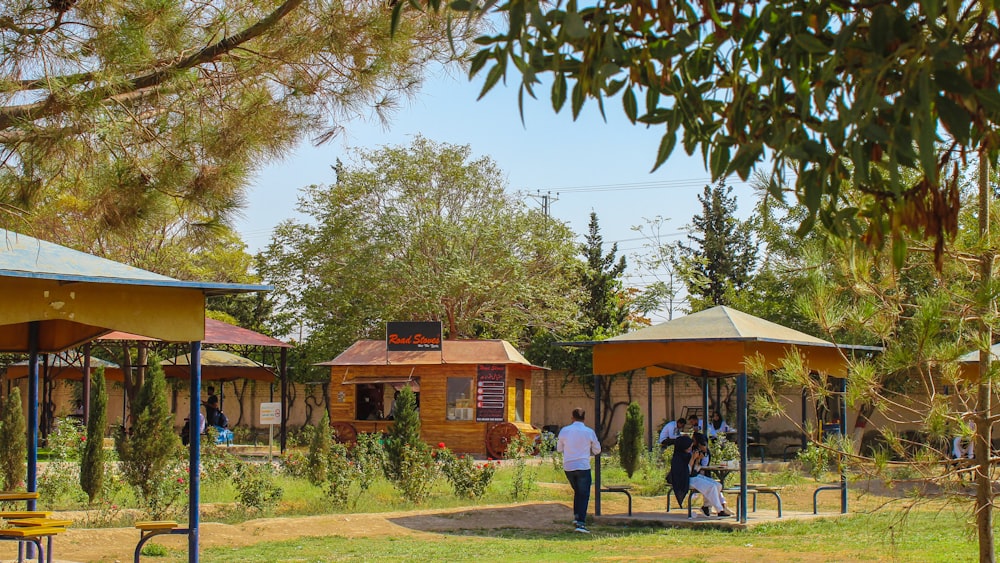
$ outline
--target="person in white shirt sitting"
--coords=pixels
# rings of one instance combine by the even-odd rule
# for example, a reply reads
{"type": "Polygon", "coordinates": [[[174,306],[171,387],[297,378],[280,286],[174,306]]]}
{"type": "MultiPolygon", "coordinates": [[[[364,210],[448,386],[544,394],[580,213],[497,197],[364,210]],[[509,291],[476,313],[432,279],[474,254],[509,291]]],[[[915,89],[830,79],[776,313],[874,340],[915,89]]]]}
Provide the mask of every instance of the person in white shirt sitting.
{"type": "Polygon", "coordinates": [[[659,442],[662,448],[665,448],[674,444],[685,428],[687,420],[682,417],[677,419],[676,421],[668,421],[663,427],[659,435],[659,442]]]}
{"type": "Polygon", "coordinates": [[[719,411],[713,411],[710,422],[708,425],[707,434],[710,439],[714,439],[719,434],[723,434],[735,431],[726,422],[719,411]]]}

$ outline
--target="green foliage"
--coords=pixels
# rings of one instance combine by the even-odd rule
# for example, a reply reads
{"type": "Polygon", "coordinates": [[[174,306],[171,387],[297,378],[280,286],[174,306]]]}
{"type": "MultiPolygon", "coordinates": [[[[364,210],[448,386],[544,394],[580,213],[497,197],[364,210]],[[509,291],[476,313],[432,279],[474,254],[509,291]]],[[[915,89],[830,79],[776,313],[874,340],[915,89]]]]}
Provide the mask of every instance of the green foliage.
{"type": "Polygon", "coordinates": [[[337,508],[343,508],[347,506],[350,498],[350,489],[356,475],[355,465],[350,461],[347,445],[335,441],[331,446],[329,453],[327,478],[323,486],[324,492],[331,505],[337,508]]]}
{"type": "Polygon", "coordinates": [[[169,555],[170,551],[166,546],[148,541],[143,547],[141,551],[141,555],[149,557],[164,557],[169,555]]]}
{"type": "Polygon", "coordinates": [[[456,456],[452,451],[445,447],[434,451],[442,472],[450,484],[456,496],[463,498],[479,498],[483,496],[493,479],[498,462],[487,461],[483,463],[477,463],[471,456],[465,455],[456,456]]]}
{"type": "Polygon", "coordinates": [[[281,457],[281,466],[285,474],[291,477],[308,479],[309,471],[308,456],[298,451],[292,450],[288,450],[285,455],[281,457]]]}
{"type": "Polygon", "coordinates": [[[724,433],[718,433],[715,439],[709,441],[709,452],[712,463],[723,463],[727,461],[740,459],[738,445],[734,442],[727,439],[724,433]]]}
{"type": "Polygon", "coordinates": [[[644,418],[640,404],[631,401],[627,409],[625,421],[618,440],[618,449],[619,459],[622,467],[630,478],[640,465],[642,454],[645,450],[643,434],[644,418]]]}
{"type": "Polygon", "coordinates": [[[272,511],[281,499],[283,492],[280,486],[276,483],[272,464],[264,464],[241,462],[236,465],[236,469],[233,475],[233,481],[237,494],[237,500],[240,507],[258,514],[272,511]]]}
{"type": "Polygon", "coordinates": [[[156,358],[151,358],[144,381],[133,407],[133,412],[138,413],[129,432],[120,427],[115,436],[116,447],[120,460],[120,468],[126,481],[136,489],[137,494],[152,517],[158,519],[170,514],[175,508],[175,503],[183,497],[188,480],[186,472],[181,463],[182,451],[179,436],[174,433],[172,424],[173,416],[167,403],[166,384],[162,368],[156,358]]]}
{"type": "Polygon", "coordinates": [[[520,433],[509,442],[506,453],[507,463],[513,467],[513,475],[510,482],[509,491],[509,498],[515,502],[524,501],[537,486],[535,482],[537,471],[535,467],[528,465],[527,460],[533,450],[533,443],[525,434],[520,433]]]}
{"type": "Polygon", "coordinates": [[[740,221],[735,217],[736,205],[735,196],[731,196],[732,189],[721,180],[713,187],[705,186],[703,194],[698,197],[702,205],[702,214],[694,216],[688,237],[689,244],[678,243],[679,254],[675,266],[687,286],[691,311],[695,312],[719,305],[731,305],[733,300],[750,282],[756,262],[757,247],[752,236],[752,221],[740,221]]]}
{"type": "Polygon", "coordinates": [[[440,469],[432,456],[429,448],[421,442],[416,445],[405,444],[400,452],[399,475],[393,482],[394,486],[401,492],[403,498],[415,504],[421,504],[426,500],[435,482],[440,474],[440,469]]]}
{"type": "Polygon", "coordinates": [[[394,422],[387,434],[385,441],[385,475],[391,481],[397,482],[406,477],[404,473],[404,449],[409,448],[426,452],[429,457],[429,447],[420,439],[420,420],[416,405],[415,395],[410,387],[406,386],[400,392],[399,396],[396,400],[396,412],[394,422]]]}
{"type": "Polygon", "coordinates": [[[327,480],[329,468],[329,462],[332,440],[330,427],[329,414],[324,412],[323,418],[313,433],[306,462],[308,478],[312,484],[320,486],[327,480]]]}
{"type": "Polygon", "coordinates": [[[809,475],[815,479],[820,480],[826,472],[830,470],[835,458],[834,454],[826,448],[818,446],[814,444],[809,444],[805,449],[800,451],[797,457],[800,462],[809,475]]]}
{"type": "Polygon", "coordinates": [[[357,442],[350,452],[350,457],[354,464],[354,470],[357,474],[358,482],[361,492],[367,491],[376,480],[384,474],[386,455],[380,434],[372,433],[363,433],[358,435],[357,442]]]}
{"type": "Polygon", "coordinates": [[[26,479],[27,440],[26,435],[26,423],[23,412],[19,389],[14,386],[0,406],[0,430],[4,437],[0,442],[0,482],[6,490],[15,490],[23,487],[26,479]]]}
{"type": "Polygon", "coordinates": [[[304,188],[299,209],[312,220],[300,223],[288,221],[276,228],[272,243],[264,252],[260,271],[267,282],[275,285],[280,312],[311,325],[310,354],[326,358],[347,347],[360,337],[375,337],[387,321],[402,318],[441,319],[447,338],[504,338],[516,342],[528,326],[558,326],[573,322],[580,294],[576,280],[575,244],[570,230],[506,192],[504,174],[490,158],[473,158],[471,147],[438,143],[418,136],[410,145],[357,151],[356,163],[336,163],[336,184],[304,188]],[[331,307],[339,311],[335,319],[329,315],[331,307]],[[519,308],[502,305],[519,302],[519,308]],[[320,262],[331,267],[314,268],[320,262]]]}
{"type": "Polygon", "coordinates": [[[56,419],[52,429],[47,438],[47,447],[50,453],[49,461],[38,477],[38,492],[53,502],[72,502],[78,499],[81,492],[80,485],[80,465],[81,453],[86,445],[86,436],[75,420],[67,419],[56,419]]]}
{"type": "Polygon", "coordinates": [[[86,441],[80,464],[80,486],[88,496],[89,501],[92,505],[103,488],[105,469],[105,458],[103,444],[104,433],[106,428],[107,410],[107,398],[103,366],[92,371],[89,404],[89,417],[87,423],[86,441]]]}

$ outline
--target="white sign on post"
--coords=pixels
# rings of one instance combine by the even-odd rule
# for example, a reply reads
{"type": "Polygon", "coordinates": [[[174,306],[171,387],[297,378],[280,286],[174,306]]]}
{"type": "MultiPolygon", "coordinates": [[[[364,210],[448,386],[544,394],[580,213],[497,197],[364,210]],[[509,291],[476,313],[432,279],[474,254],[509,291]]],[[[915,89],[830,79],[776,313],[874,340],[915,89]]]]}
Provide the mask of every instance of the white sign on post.
{"type": "Polygon", "coordinates": [[[270,462],[272,454],[273,444],[273,425],[277,424],[281,424],[281,402],[269,402],[267,403],[261,403],[259,414],[260,424],[267,424],[269,428],[268,455],[268,461],[270,462]]]}
{"type": "Polygon", "coordinates": [[[279,402],[260,403],[260,424],[266,424],[271,425],[276,424],[280,424],[281,420],[281,403],[279,402]]]}

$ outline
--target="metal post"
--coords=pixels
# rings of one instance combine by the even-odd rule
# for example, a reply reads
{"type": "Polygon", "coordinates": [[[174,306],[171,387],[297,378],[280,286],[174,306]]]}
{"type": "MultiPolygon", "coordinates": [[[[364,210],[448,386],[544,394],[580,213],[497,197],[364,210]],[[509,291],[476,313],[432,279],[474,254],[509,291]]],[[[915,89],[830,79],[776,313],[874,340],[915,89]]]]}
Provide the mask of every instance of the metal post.
{"type": "Polygon", "coordinates": [[[654,442],[653,439],[654,426],[652,414],[653,402],[652,394],[653,388],[653,380],[647,376],[647,443],[648,451],[653,451],[654,442]]]}
{"type": "Polygon", "coordinates": [[[189,563],[197,563],[199,559],[199,529],[200,477],[200,423],[201,359],[201,341],[190,342],[190,405],[189,420],[191,429],[189,447],[189,524],[188,541],[189,563]]]}
{"type": "MultiPolygon", "coordinates": [[[[840,380],[840,427],[841,445],[846,437],[846,396],[847,384],[846,377],[840,380]]],[[[846,514],[848,510],[848,494],[846,470],[842,454],[839,460],[840,464],[841,497],[842,513],[846,514]]]]}
{"type": "MultiPolygon", "coordinates": [[[[39,413],[38,408],[39,356],[39,337],[40,325],[38,321],[29,322],[29,373],[27,393],[28,414],[27,427],[27,476],[26,491],[31,492],[37,491],[37,462],[39,413]]],[[[36,500],[28,500],[28,510],[36,511],[36,500]]],[[[9,488],[13,488],[9,483],[9,488]]]]}
{"type": "MultiPolygon", "coordinates": [[[[601,433],[602,410],[601,397],[601,376],[594,374],[595,418],[594,427],[599,441],[601,433]]],[[[595,516],[601,516],[601,455],[600,453],[595,456],[594,464],[595,466],[594,472],[595,508],[595,516]]]]}
{"type": "Polygon", "coordinates": [[[747,519],[747,475],[748,453],[748,439],[747,424],[748,420],[747,403],[747,374],[740,374],[737,378],[737,414],[738,440],[740,460],[740,485],[738,518],[741,523],[746,523],[747,519]]]}
{"type": "Polygon", "coordinates": [[[801,445],[804,451],[808,445],[808,436],[806,432],[806,428],[808,420],[807,403],[808,394],[807,389],[803,387],[801,395],[801,407],[802,411],[801,418],[802,422],[801,445]]]}
{"type": "Polygon", "coordinates": [[[708,435],[707,425],[708,423],[708,413],[710,393],[709,392],[710,381],[707,376],[703,376],[703,398],[703,408],[701,426],[702,426],[700,430],[704,435],[708,435]]]}
{"type": "Polygon", "coordinates": [[[91,379],[91,344],[88,343],[84,345],[83,383],[82,388],[82,420],[85,429],[89,423],[90,405],[91,379]]]}
{"type": "Polygon", "coordinates": [[[288,416],[287,401],[288,372],[287,365],[287,348],[282,348],[280,353],[281,393],[280,443],[280,450],[283,455],[286,449],[287,429],[287,420],[288,416]]]}

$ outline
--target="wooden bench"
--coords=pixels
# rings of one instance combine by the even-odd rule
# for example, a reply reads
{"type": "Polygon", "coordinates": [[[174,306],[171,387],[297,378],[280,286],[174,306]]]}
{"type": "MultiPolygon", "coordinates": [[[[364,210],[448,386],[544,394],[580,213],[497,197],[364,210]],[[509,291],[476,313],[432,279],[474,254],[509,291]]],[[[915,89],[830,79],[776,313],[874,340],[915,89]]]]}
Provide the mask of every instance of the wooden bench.
{"type": "Polygon", "coordinates": [[[36,500],[40,497],[38,492],[18,491],[0,491],[0,502],[12,502],[36,500]]]}
{"type": "Polygon", "coordinates": [[[29,511],[0,511],[0,519],[32,518],[47,518],[52,515],[52,511],[29,511]]]}
{"type": "Polygon", "coordinates": [[[134,553],[134,562],[139,563],[143,545],[154,536],[166,534],[188,534],[190,530],[187,528],[180,528],[176,521],[138,521],[134,525],[140,532],[140,539],[136,546],[134,553]]]}
{"type": "Polygon", "coordinates": [[[628,515],[632,516],[632,498],[630,492],[632,485],[609,485],[600,489],[601,492],[618,493],[622,493],[626,495],[628,500],[628,515]]]}
{"type": "Polygon", "coordinates": [[[52,538],[53,536],[66,531],[66,527],[50,526],[32,526],[28,527],[20,527],[0,529],[0,540],[15,541],[19,542],[19,560],[23,560],[21,556],[21,548],[23,548],[25,543],[34,545],[37,549],[37,559],[38,563],[45,561],[48,563],[52,563],[52,538]],[[47,541],[48,554],[47,559],[41,542],[44,537],[47,541]]]}

